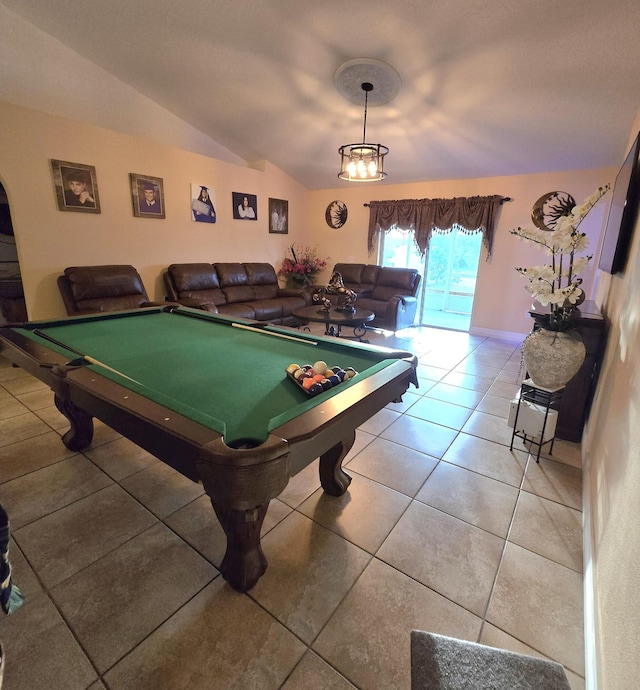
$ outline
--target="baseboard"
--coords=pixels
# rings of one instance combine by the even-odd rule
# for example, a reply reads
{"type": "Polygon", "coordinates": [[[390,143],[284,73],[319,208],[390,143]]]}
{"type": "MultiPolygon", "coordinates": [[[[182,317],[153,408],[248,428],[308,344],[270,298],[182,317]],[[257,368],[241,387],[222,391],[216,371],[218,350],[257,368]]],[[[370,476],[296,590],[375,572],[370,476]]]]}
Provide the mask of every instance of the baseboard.
{"type": "Polygon", "coordinates": [[[585,659],[585,690],[598,690],[596,630],[596,618],[595,585],[592,565],[593,547],[593,533],[590,484],[588,480],[591,461],[588,450],[583,442],[582,447],[583,486],[583,593],[583,612],[585,659]]]}
{"type": "Polygon", "coordinates": [[[504,340],[521,342],[529,333],[523,333],[502,331],[471,326],[468,332],[472,335],[482,336],[504,340]]]}

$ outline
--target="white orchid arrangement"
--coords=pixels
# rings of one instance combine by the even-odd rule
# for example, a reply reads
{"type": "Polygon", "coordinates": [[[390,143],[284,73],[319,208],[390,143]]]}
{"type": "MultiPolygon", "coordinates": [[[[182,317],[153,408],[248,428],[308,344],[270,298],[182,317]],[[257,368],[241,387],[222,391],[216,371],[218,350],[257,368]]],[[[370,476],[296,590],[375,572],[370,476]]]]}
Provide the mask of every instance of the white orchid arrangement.
{"type": "Polygon", "coordinates": [[[549,321],[543,325],[550,330],[565,330],[571,326],[571,315],[576,305],[583,298],[582,279],[577,276],[587,268],[592,256],[576,257],[577,253],[587,250],[589,238],[577,229],[591,209],[609,189],[610,184],[599,188],[581,204],[574,207],[569,214],[558,218],[553,230],[529,229],[519,227],[509,232],[529,243],[543,247],[551,259],[551,264],[515,269],[520,273],[526,276],[530,282],[525,287],[542,306],[550,306],[549,321]]]}

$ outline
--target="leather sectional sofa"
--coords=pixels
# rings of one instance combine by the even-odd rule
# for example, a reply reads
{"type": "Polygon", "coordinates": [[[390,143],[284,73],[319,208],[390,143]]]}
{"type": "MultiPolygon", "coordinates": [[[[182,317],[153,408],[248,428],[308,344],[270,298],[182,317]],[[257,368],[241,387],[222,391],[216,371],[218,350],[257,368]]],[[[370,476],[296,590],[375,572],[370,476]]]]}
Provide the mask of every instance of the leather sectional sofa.
{"type": "MultiPolygon", "coordinates": [[[[284,289],[279,287],[277,275],[273,267],[266,263],[185,263],[171,265],[163,275],[168,301],[234,317],[292,326],[299,326],[301,322],[291,314],[294,309],[312,304],[313,286],[302,289],[284,289]]],[[[370,326],[395,331],[412,325],[415,317],[420,274],[414,269],[392,268],[371,265],[338,263],[333,270],[341,273],[345,286],[357,293],[356,307],[369,309],[376,315],[370,326]]],[[[138,308],[162,303],[150,302],[146,290],[136,269],[129,265],[69,267],[57,280],[68,316],[98,312],[138,308]]]]}
{"type": "Polygon", "coordinates": [[[372,265],[344,263],[337,263],[333,270],[340,273],[345,287],[354,291],[358,295],[355,306],[373,311],[376,315],[373,321],[366,325],[375,328],[396,331],[413,325],[417,308],[417,294],[421,279],[420,273],[414,269],[387,267],[372,265]]]}
{"type": "Polygon", "coordinates": [[[182,305],[201,309],[233,317],[245,318],[277,324],[293,326],[300,325],[300,321],[292,315],[293,309],[311,304],[311,295],[305,290],[284,289],[279,287],[277,275],[273,267],[267,263],[186,263],[170,265],[163,276],[169,301],[178,302],[182,305]]]}

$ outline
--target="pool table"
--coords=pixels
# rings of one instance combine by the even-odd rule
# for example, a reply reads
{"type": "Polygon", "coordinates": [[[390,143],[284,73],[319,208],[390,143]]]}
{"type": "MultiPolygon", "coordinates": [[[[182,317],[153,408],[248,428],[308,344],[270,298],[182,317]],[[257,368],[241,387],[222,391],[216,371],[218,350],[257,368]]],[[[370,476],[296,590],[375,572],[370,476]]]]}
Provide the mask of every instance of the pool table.
{"type": "Polygon", "coordinates": [[[317,458],[323,491],[335,496],[343,494],[351,481],[340,465],[354,442],[356,428],[389,403],[400,399],[411,383],[417,387],[416,358],[411,353],[303,333],[286,327],[271,326],[173,305],[0,327],[0,352],[12,362],[48,384],[55,394],[55,404],[72,425],[61,440],[72,450],[82,450],[92,442],[94,416],[193,481],[202,483],[227,537],[227,549],[220,567],[223,577],[239,592],[250,590],[266,570],[267,563],[260,544],[261,528],[270,500],[281,493],[291,477],[317,458]],[[343,367],[352,367],[359,373],[353,378],[312,397],[284,372],[289,363],[313,364],[318,360],[343,367]]]}

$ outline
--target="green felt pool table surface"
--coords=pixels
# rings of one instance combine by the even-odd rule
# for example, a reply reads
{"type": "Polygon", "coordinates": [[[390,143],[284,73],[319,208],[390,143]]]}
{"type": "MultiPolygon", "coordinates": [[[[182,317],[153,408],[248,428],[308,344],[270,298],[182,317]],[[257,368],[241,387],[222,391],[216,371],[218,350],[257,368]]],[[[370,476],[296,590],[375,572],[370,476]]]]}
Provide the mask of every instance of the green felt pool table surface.
{"type": "Polygon", "coordinates": [[[39,342],[49,343],[40,333],[66,346],[56,348],[73,360],[79,351],[111,368],[90,364],[99,373],[222,434],[229,445],[248,438],[263,443],[271,430],[356,382],[344,382],[333,389],[311,397],[286,376],[285,369],[290,363],[311,364],[323,359],[330,366],[352,367],[362,376],[369,375],[392,362],[376,352],[347,346],[336,340],[321,340],[275,327],[254,331],[233,326],[246,325],[208,314],[183,311],[166,312],[161,309],[149,309],[122,316],[87,317],[64,322],[47,322],[23,329],[23,333],[39,342]]]}
{"type": "Polygon", "coordinates": [[[319,457],[320,481],[325,492],[336,497],[346,491],[351,480],[340,465],[355,441],[356,428],[392,401],[399,401],[411,383],[417,387],[416,358],[411,353],[298,332],[294,329],[232,319],[202,311],[173,306],[94,315],[0,327],[0,352],[26,371],[46,382],[53,389],[55,404],[71,423],[61,440],[75,452],[92,444],[94,416],[189,478],[202,483],[227,537],[227,550],[219,568],[224,578],[238,591],[248,591],[263,574],[268,564],[260,545],[260,529],[270,501],[283,491],[291,477],[319,457]],[[320,359],[330,366],[353,367],[358,375],[312,398],[285,374],[290,363],[313,364],[320,359]]]}

